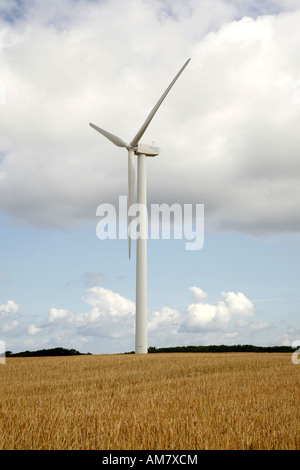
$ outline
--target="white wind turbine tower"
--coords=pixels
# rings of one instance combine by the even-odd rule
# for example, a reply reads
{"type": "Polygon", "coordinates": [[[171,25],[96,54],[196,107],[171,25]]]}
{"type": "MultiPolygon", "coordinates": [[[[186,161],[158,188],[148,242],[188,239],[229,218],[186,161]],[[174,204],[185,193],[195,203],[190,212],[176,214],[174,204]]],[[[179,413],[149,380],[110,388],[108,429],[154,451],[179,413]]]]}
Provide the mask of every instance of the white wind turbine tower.
{"type": "Polygon", "coordinates": [[[140,140],[145,132],[161,104],[191,59],[188,59],[163,94],[150,113],[142,126],[130,143],[125,142],[123,139],[108,132],[91,123],[89,125],[99,132],[117,146],[126,148],[128,151],[128,227],[129,249],[129,259],[131,255],[131,241],[130,224],[131,220],[130,209],[133,203],[135,177],[134,160],[134,155],[138,156],[137,195],[137,202],[140,208],[144,207],[145,210],[140,211],[140,232],[137,238],[136,265],[136,324],[135,347],[135,353],[140,354],[147,353],[147,230],[147,219],[146,174],[146,157],[153,157],[159,154],[160,148],[149,145],[141,144],[140,140]]]}

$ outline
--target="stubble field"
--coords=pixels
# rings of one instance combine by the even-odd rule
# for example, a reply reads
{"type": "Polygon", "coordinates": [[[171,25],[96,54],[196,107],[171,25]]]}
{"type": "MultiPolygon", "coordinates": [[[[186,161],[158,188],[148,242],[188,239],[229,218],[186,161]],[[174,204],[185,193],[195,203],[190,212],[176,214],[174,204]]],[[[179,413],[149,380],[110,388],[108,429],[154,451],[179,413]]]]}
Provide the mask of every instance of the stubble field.
{"type": "Polygon", "coordinates": [[[252,449],[300,449],[300,366],[292,363],[290,354],[220,353],[172,353],[168,354],[128,355],[109,355],[31,358],[8,358],[5,365],[0,365],[0,450],[61,450],[82,449],[115,450],[120,449],[151,450],[252,449]]]}

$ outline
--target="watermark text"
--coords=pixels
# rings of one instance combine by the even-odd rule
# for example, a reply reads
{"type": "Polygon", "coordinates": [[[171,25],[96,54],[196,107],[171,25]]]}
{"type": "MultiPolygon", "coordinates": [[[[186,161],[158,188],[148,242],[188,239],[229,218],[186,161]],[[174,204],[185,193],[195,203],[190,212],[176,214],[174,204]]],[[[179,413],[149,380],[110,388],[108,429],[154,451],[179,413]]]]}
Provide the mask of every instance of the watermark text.
{"type": "Polygon", "coordinates": [[[292,348],[299,348],[295,350],[292,355],[292,363],[296,365],[299,365],[300,363],[300,340],[294,340],[292,344],[292,348]]]}
{"type": "Polygon", "coordinates": [[[4,341],[0,340],[0,365],[2,364],[6,364],[6,346],[4,341]]]}
{"type": "Polygon", "coordinates": [[[102,219],[97,223],[96,232],[97,236],[100,240],[111,239],[125,239],[130,235],[131,239],[136,240],[139,238],[148,239],[186,239],[185,250],[199,250],[203,248],[204,244],[204,204],[183,204],[175,203],[171,205],[165,204],[151,204],[149,212],[146,206],[142,204],[134,204],[129,207],[127,205],[127,196],[120,196],[118,208],[111,204],[102,204],[97,207],[96,215],[102,219]]]}

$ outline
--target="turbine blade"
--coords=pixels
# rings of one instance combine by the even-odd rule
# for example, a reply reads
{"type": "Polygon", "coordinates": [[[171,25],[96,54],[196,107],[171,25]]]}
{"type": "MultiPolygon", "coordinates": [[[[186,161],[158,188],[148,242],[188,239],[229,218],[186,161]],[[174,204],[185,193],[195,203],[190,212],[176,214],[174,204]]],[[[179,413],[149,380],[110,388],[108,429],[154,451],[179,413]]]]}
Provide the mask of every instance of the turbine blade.
{"type": "Polygon", "coordinates": [[[135,178],[134,157],[134,151],[129,149],[128,154],[128,229],[129,251],[129,260],[131,256],[131,223],[132,217],[129,213],[129,209],[133,203],[134,189],[135,178]]]}
{"type": "Polygon", "coordinates": [[[126,142],[122,139],[106,131],[91,123],[90,122],[90,126],[96,130],[108,139],[117,146],[120,147],[128,147],[128,143],[126,142]]]}
{"type": "Polygon", "coordinates": [[[179,77],[190,61],[191,59],[189,58],[182,67],[161,97],[152,110],[146,119],[143,125],[131,142],[130,144],[134,149],[138,143],[145,132],[150,123],[154,116],[157,111],[167,95],[179,77]]]}

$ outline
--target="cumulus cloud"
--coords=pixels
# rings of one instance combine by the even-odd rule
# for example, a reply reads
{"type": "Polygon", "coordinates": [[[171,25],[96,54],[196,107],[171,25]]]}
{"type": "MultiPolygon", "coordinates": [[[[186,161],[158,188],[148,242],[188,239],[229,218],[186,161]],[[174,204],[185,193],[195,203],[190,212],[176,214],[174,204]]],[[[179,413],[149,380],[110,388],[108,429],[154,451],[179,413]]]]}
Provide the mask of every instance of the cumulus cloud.
{"type": "Polygon", "coordinates": [[[225,299],[225,301],[219,301],[216,305],[199,303],[190,305],[187,311],[187,318],[183,326],[189,331],[196,331],[204,329],[221,329],[227,326],[233,318],[254,315],[255,311],[252,302],[242,293],[227,292],[222,292],[222,295],[225,299]]]}
{"type": "Polygon", "coordinates": [[[206,302],[207,294],[200,287],[193,287],[189,288],[196,302],[188,305],[186,309],[181,311],[167,307],[155,312],[150,316],[149,325],[149,336],[151,344],[162,346],[166,344],[170,345],[199,344],[230,344],[238,342],[250,341],[246,339],[249,332],[254,334],[267,329],[270,327],[269,323],[257,318],[258,314],[252,301],[244,294],[240,292],[221,292],[223,299],[213,303],[206,302]]]}
{"type": "Polygon", "coordinates": [[[196,300],[200,301],[204,300],[207,296],[207,293],[206,293],[201,289],[198,287],[192,286],[194,287],[190,287],[189,289],[193,294],[196,300]]]}
{"type": "Polygon", "coordinates": [[[28,334],[32,336],[36,335],[42,331],[44,330],[41,328],[36,327],[34,324],[30,324],[32,325],[29,325],[28,330],[28,334]]]}
{"type": "Polygon", "coordinates": [[[207,329],[213,329],[220,328],[226,324],[227,324],[230,318],[230,313],[228,308],[224,302],[220,301],[217,305],[203,304],[192,304],[188,307],[187,312],[187,318],[183,323],[182,327],[184,331],[194,332],[198,332],[207,329]]]}
{"type": "Polygon", "coordinates": [[[87,289],[87,296],[83,298],[84,302],[90,307],[89,311],[76,313],[65,309],[51,308],[48,317],[45,327],[53,326],[53,330],[57,327],[63,327],[75,330],[81,334],[91,336],[123,337],[129,334],[134,326],[133,321],[135,310],[135,304],[121,295],[103,287],[95,287],[87,289]]]}
{"type": "Polygon", "coordinates": [[[71,315],[72,317],[72,313],[67,310],[63,309],[51,308],[49,313],[48,322],[51,323],[55,322],[58,320],[69,318],[71,315]]]}
{"type": "Polygon", "coordinates": [[[222,295],[225,299],[225,301],[230,311],[232,316],[236,316],[235,315],[244,317],[245,316],[252,316],[255,311],[252,301],[247,298],[244,294],[240,292],[236,293],[232,292],[222,292],[222,295]]]}
{"type": "Polygon", "coordinates": [[[161,310],[155,311],[151,314],[148,323],[148,330],[151,336],[156,338],[156,340],[162,341],[166,336],[173,337],[177,335],[180,327],[181,318],[181,314],[178,310],[167,307],[163,307],[161,310]]]}
{"type": "MultiPolygon", "coordinates": [[[[197,302],[189,304],[186,309],[180,310],[167,306],[149,313],[148,320],[148,327],[149,345],[163,346],[193,344],[218,344],[242,342],[249,332],[255,334],[267,329],[271,325],[259,318],[252,301],[240,292],[221,292],[223,299],[215,303],[209,303],[205,300],[208,296],[201,288],[193,286],[189,289],[197,302]]],[[[122,352],[134,349],[135,309],[135,303],[118,293],[100,286],[87,289],[86,295],[83,299],[88,307],[84,312],[75,312],[54,307],[49,310],[49,315],[43,323],[38,325],[31,322],[27,330],[29,336],[44,344],[42,338],[46,335],[48,344],[63,342],[70,346],[79,348],[79,343],[85,349],[92,345],[99,352],[122,352]]]]}
{"type": "Polygon", "coordinates": [[[5,304],[0,305],[0,331],[4,334],[16,329],[19,325],[19,319],[18,321],[19,313],[18,315],[19,305],[12,300],[8,300],[5,304]]]}
{"type": "Polygon", "coordinates": [[[300,232],[298,210],[300,201],[298,124],[300,115],[300,85],[298,48],[300,12],[295,1],[241,2],[221,0],[189,1],[143,0],[96,2],[63,0],[59,2],[43,2],[37,0],[22,7],[20,2],[1,2],[2,13],[0,41],[0,79],[5,84],[6,104],[1,106],[0,152],[4,155],[0,162],[0,210],[16,222],[38,227],[69,227],[95,217],[96,209],[101,202],[116,202],[119,194],[126,194],[126,155],[88,127],[91,121],[128,140],[133,136],[160,95],[187,57],[192,57],[192,61],[144,136],[150,143],[154,140],[163,149],[160,157],[149,161],[149,202],[205,203],[206,210],[206,224],[219,230],[236,230],[255,233],[290,231],[300,232]]]}
{"type": "Polygon", "coordinates": [[[202,302],[203,297],[199,299],[200,303],[189,305],[186,317],[181,326],[182,330],[192,332],[198,332],[204,330],[212,330],[221,329],[227,326],[233,318],[242,318],[254,315],[255,313],[255,309],[253,303],[241,292],[236,293],[232,292],[222,292],[222,296],[226,300],[222,301],[218,301],[215,305],[202,302]]]}
{"type": "Polygon", "coordinates": [[[5,317],[14,314],[18,311],[19,306],[13,300],[9,300],[4,304],[0,305],[0,317],[5,317]]]}

